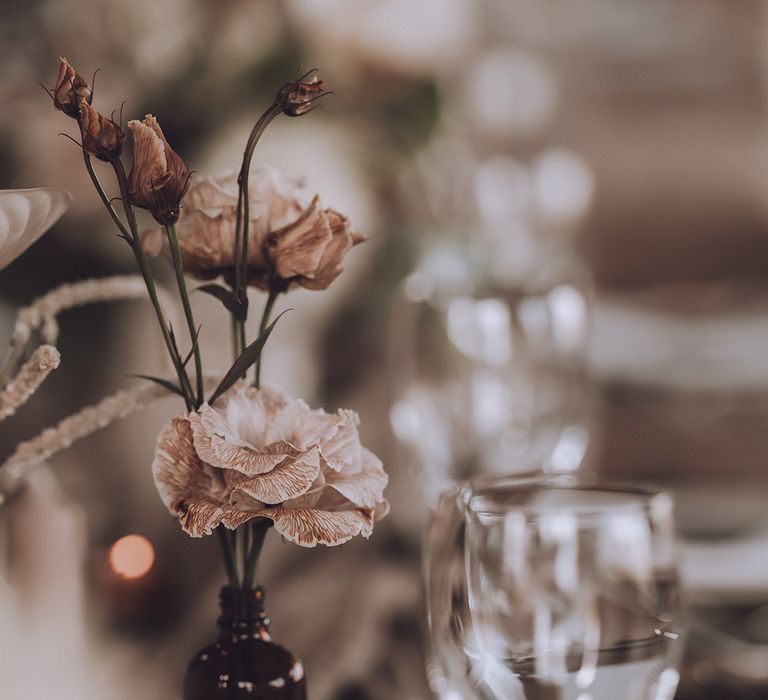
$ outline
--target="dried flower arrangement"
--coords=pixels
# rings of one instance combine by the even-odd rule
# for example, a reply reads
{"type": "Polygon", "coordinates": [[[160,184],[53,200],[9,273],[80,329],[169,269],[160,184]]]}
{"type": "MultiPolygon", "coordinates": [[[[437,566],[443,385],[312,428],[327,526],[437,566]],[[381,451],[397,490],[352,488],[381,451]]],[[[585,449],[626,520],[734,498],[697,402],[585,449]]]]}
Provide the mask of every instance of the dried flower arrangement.
{"type": "Polygon", "coordinates": [[[325,290],[341,272],[343,259],[353,246],[365,240],[337,210],[323,207],[318,196],[269,168],[251,169],[254,151],[268,124],[280,114],[297,117],[307,114],[327,92],[314,71],[283,86],[248,136],[239,172],[224,177],[192,179],[187,165],[169,144],[155,116],[127,122],[131,138],[115,120],[98,112],[93,105],[93,90],[79,73],[62,57],[56,84],[49,92],[55,107],[77,122],[85,167],[121,238],[130,246],[156,315],[175,378],[147,377],[162,389],[177,393],[185,402],[185,412],[171,419],[160,432],[152,472],[163,503],[192,537],[218,533],[231,588],[244,590],[254,586],[255,568],[266,533],[272,525],[285,538],[302,546],[339,545],[357,535],[368,537],[389,508],[383,494],[388,480],[380,460],[360,443],[357,414],[344,409],[330,415],[261,382],[261,357],[279,316],[272,316],[278,298],[296,286],[325,290]],[[232,320],[233,364],[213,386],[205,375],[197,325],[187,286],[187,276],[206,281],[198,289],[218,299],[232,320]],[[190,345],[185,354],[165,314],[146,256],[163,254],[172,264],[190,345]],[[257,337],[249,341],[246,336],[249,286],[267,293],[257,337]],[[93,158],[111,165],[119,195],[109,198],[94,169],[93,158]],[[147,210],[158,225],[141,232],[135,209],[147,210]],[[128,173],[122,159],[123,147],[130,139],[134,156],[128,173]],[[119,200],[122,216],[112,204],[119,200]]]}

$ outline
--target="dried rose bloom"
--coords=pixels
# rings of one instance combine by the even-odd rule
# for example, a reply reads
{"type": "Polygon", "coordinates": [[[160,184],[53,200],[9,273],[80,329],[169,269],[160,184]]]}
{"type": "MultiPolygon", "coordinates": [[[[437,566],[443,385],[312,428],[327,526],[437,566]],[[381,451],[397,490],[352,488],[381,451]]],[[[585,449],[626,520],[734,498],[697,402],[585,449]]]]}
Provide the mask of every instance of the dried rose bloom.
{"type": "Polygon", "coordinates": [[[287,116],[298,117],[310,111],[314,102],[321,97],[330,93],[326,91],[323,81],[313,71],[297,81],[285,84],[277,93],[276,102],[287,116]]]}
{"type": "MultiPolygon", "coordinates": [[[[341,271],[343,258],[352,246],[365,240],[363,236],[352,231],[346,218],[335,210],[321,207],[318,196],[313,197],[296,181],[286,179],[272,168],[252,171],[249,183],[250,213],[248,259],[248,283],[257,287],[285,291],[296,284],[311,289],[326,289],[341,271]]],[[[234,267],[234,251],[236,212],[238,190],[236,173],[220,178],[202,180],[191,187],[187,195],[177,229],[185,271],[199,278],[208,279],[221,275],[230,277],[234,267]]],[[[145,249],[152,254],[168,253],[162,230],[156,229],[141,234],[145,249]]]]}
{"type": "Polygon", "coordinates": [[[334,414],[310,409],[304,401],[293,399],[276,388],[255,389],[240,383],[212,406],[204,404],[199,411],[173,418],[161,431],[153,464],[154,479],[162,500],[187,533],[196,538],[210,533],[221,523],[231,530],[256,517],[269,518],[284,537],[302,546],[338,545],[358,535],[370,536],[375,521],[385,516],[389,507],[383,495],[388,479],[379,459],[359,443],[357,414],[343,409],[334,414]]]}
{"type": "Polygon", "coordinates": [[[183,160],[169,145],[154,115],[147,115],[143,121],[133,120],[127,123],[133,137],[133,161],[128,181],[131,204],[150,211],[159,224],[167,225],[174,224],[178,220],[181,202],[189,187],[189,171],[183,160]]]}
{"type": "Polygon", "coordinates": [[[95,110],[84,98],[80,100],[80,123],[82,144],[85,151],[92,156],[106,162],[119,158],[125,136],[123,130],[113,121],[95,110]]]}
{"type": "Polygon", "coordinates": [[[271,232],[267,239],[267,257],[274,267],[273,285],[281,285],[286,289],[294,283],[309,289],[325,290],[343,270],[341,263],[347,252],[356,244],[365,241],[366,237],[351,230],[347,218],[332,209],[322,209],[316,196],[310,205],[296,221],[276,231],[271,232]]]}
{"type": "Polygon", "coordinates": [[[54,87],[51,91],[55,108],[75,119],[80,119],[80,100],[89,100],[91,93],[90,88],[84,78],[80,76],[64,57],[60,57],[59,73],[54,87]]]}

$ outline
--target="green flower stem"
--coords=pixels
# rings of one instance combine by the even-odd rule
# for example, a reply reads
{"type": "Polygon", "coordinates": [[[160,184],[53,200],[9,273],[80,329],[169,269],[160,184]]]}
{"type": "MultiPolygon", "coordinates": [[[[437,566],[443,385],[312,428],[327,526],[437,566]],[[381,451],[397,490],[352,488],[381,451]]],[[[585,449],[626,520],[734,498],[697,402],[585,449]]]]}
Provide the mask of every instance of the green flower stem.
{"type": "Polygon", "coordinates": [[[85,166],[90,177],[99,196],[122,235],[127,240],[131,238],[130,234],[123,224],[112,206],[111,202],[107,197],[93,168],[91,157],[84,149],[82,150],[85,166]]]}
{"type": "Polygon", "coordinates": [[[229,583],[232,588],[238,588],[239,584],[238,577],[238,573],[236,568],[232,541],[230,537],[235,535],[235,532],[230,533],[223,525],[219,525],[216,529],[220,541],[223,557],[225,569],[228,577],[229,583]]]}
{"type": "MultiPolygon", "coordinates": [[[[249,176],[253,154],[259,140],[269,124],[282,111],[280,106],[275,103],[261,115],[249,136],[244,152],[242,164],[238,179],[239,192],[237,205],[235,239],[235,270],[233,287],[235,292],[245,295],[247,291],[250,204],[249,199],[249,176]]],[[[237,355],[241,354],[246,345],[245,320],[235,320],[238,330],[235,334],[236,350],[237,355]]]]}
{"type": "Polygon", "coordinates": [[[257,518],[248,522],[251,538],[251,545],[249,549],[246,561],[243,580],[243,588],[248,589],[252,588],[256,579],[256,570],[259,557],[268,531],[272,524],[271,520],[264,518],[257,518]]]}
{"type": "Polygon", "coordinates": [[[238,358],[245,348],[244,322],[242,323],[233,315],[231,319],[232,325],[232,340],[233,362],[238,358]]]}
{"type": "Polygon", "coordinates": [[[270,123],[283,110],[279,104],[273,104],[258,120],[249,137],[245,151],[241,170],[238,180],[240,192],[238,202],[238,221],[242,228],[242,257],[241,262],[242,268],[240,281],[244,288],[247,284],[248,255],[250,214],[249,187],[249,176],[253,154],[259,140],[270,123]]]}
{"type": "MultiPolygon", "coordinates": [[[[279,294],[276,290],[270,289],[270,291],[263,312],[259,330],[258,338],[263,334],[267,326],[276,300],[279,294]]],[[[255,369],[255,378],[254,385],[257,389],[260,388],[262,361],[263,353],[259,357],[255,369]]]]}
{"type": "Polygon", "coordinates": [[[165,320],[157,294],[156,287],[139,238],[135,217],[130,203],[128,186],[124,167],[119,159],[111,160],[119,185],[123,206],[130,231],[129,242],[141,274],[144,279],[147,290],[161,329],[166,346],[176,371],[188,410],[192,410],[194,406],[194,395],[186,372],[183,367],[176,347],[170,334],[169,327],[165,320]]]}
{"type": "Polygon", "coordinates": [[[185,279],[180,248],[175,226],[173,224],[165,226],[170,247],[176,279],[193,349],[197,386],[195,408],[199,408],[204,401],[204,381],[200,349],[197,340],[197,327],[194,320],[185,279]]]}

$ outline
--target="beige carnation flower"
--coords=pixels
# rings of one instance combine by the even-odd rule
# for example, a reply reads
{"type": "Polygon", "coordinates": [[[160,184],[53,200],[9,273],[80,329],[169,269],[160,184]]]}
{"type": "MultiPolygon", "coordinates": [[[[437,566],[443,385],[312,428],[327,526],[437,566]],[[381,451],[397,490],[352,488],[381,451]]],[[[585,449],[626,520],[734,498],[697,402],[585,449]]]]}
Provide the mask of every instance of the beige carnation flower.
{"type": "MultiPolygon", "coordinates": [[[[322,207],[318,196],[312,196],[298,181],[287,179],[271,167],[252,171],[249,183],[249,237],[248,254],[249,284],[265,289],[284,291],[297,284],[311,289],[326,289],[342,270],[342,260],[352,246],[365,240],[363,236],[352,231],[346,218],[335,210],[322,207]]],[[[234,249],[238,192],[237,174],[233,173],[219,178],[206,178],[194,184],[186,196],[177,228],[184,267],[189,274],[202,279],[211,279],[221,275],[231,277],[234,266],[234,249]]],[[[153,229],[142,234],[143,245],[149,254],[170,256],[162,229],[153,229]]]]}
{"type": "Polygon", "coordinates": [[[281,535],[302,546],[338,545],[359,534],[369,537],[375,521],[387,514],[388,506],[382,494],[388,480],[379,459],[359,443],[357,414],[343,409],[334,414],[310,409],[304,401],[291,398],[272,386],[258,390],[240,383],[212,406],[205,404],[196,412],[173,418],[161,431],[152,470],[160,496],[173,515],[178,517],[183,529],[194,538],[210,533],[221,523],[232,530],[255,517],[270,518],[281,535]]]}

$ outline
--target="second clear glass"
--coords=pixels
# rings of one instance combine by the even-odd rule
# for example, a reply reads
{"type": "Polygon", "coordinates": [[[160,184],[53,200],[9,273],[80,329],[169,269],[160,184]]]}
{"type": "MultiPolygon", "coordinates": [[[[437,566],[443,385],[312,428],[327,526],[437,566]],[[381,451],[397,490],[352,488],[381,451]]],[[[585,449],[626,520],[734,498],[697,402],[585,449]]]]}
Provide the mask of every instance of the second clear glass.
{"type": "Polygon", "coordinates": [[[428,576],[430,619],[434,650],[432,679],[440,698],[497,700],[663,700],[673,697],[679,677],[675,668],[682,645],[682,616],[679,593],[672,498],[663,492],[638,487],[598,484],[570,477],[531,477],[465,485],[445,496],[434,517],[430,538],[430,560],[428,576]]]}

